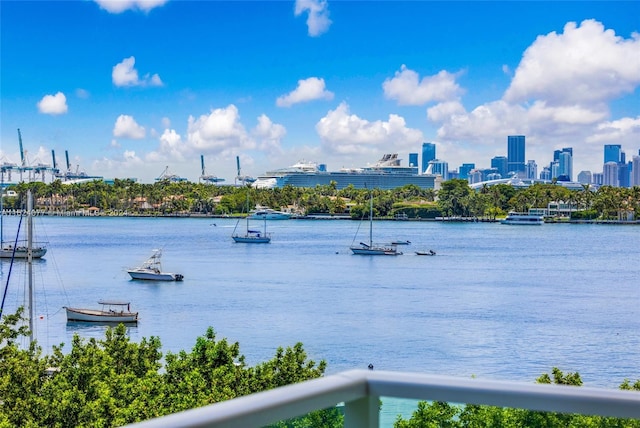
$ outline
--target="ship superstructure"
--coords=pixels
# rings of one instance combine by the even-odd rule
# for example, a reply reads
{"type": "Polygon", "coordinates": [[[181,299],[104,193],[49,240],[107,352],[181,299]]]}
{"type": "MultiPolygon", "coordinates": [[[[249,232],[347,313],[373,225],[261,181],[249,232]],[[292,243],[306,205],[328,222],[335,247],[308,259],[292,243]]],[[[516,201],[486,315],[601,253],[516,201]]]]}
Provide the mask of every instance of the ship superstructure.
{"type": "Polygon", "coordinates": [[[401,165],[401,160],[397,154],[386,154],[373,165],[360,168],[343,168],[338,171],[328,172],[323,166],[313,162],[301,161],[287,168],[270,171],[259,177],[252,185],[257,188],[279,188],[289,185],[296,187],[314,187],[318,185],[329,185],[334,181],[338,190],[352,185],[356,188],[378,188],[388,190],[411,184],[428,189],[438,189],[440,181],[440,176],[431,174],[420,174],[418,167],[413,166],[405,167],[401,165]]]}

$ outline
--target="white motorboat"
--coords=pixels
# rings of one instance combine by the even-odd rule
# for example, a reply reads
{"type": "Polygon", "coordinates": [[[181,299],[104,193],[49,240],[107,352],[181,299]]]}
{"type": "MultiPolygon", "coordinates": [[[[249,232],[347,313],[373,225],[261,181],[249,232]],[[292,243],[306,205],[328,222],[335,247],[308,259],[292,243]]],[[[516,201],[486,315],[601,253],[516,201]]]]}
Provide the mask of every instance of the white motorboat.
{"type": "Polygon", "coordinates": [[[91,322],[114,323],[137,323],[138,319],[138,312],[131,312],[130,307],[130,302],[101,300],[97,303],[102,305],[102,309],[90,309],[65,307],[67,316],[67,321],[91,322]]]}
{"type": "Polygon", "coordinates": [[[182,281],[184,277],[182,274],[177,273],[163,272],[161,264],[162,249],[154,249],[150,258],[145,261],[141,266],[127,270],[132,279],[142,280],[163,281],[182,281]]]}
{"type": "Polygon", "coordinates": [[[373,200],[371,194],[370,199],[369,226],[369,243],[361,242],[357,245],[352,245],[350,248],[355,255],[400,255],[404,253],[397,251],[397,243],[383,244],[377,244],[373,242],[373,200]]]}
{"type": "Polygon", "coordinates": [[[267,207],[257,206],[256,209],[250,211],[248,217],[250,219],[280,220],[286,220],[291,218],[292,214],[285,212],[272,209],[267,207]]]}
{"type": "Polygon", "coordinates": [[[501,220],[501,224],[514,225],[541,225],[545,222],[543,216],[534,214],[514,212],[509,212],[505,219],[501,220]]]}

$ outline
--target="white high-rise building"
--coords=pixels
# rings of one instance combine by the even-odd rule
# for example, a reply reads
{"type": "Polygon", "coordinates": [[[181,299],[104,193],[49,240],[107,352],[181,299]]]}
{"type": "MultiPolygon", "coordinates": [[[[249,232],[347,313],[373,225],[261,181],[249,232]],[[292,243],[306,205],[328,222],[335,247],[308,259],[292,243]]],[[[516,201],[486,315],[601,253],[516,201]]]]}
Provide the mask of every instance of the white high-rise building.
{"type": "Polygon", "coordinates": [[[603,185],[617,187],[619,186],[618,169],[618,163],[614,162],[608,162],[603,165],[603,185]]]}

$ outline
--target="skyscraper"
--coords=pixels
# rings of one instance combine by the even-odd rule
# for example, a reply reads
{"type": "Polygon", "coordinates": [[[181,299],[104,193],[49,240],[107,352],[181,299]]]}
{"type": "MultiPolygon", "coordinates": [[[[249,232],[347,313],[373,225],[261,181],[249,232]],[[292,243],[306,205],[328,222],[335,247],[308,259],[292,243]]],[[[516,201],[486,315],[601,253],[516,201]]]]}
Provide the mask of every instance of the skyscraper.
{"type": "Polygon", "coordinates": [[[409,153],[409,166],[418,167],[418,153],[409,153]]]}
{"type": "Polygon", "coordinates": [[[617,144],[612,144],[608,145],[604,145],[604,163],[612,162],[619,163],[621,160],[621,145],[617,144]]]}
{"type": "Polygon", "coordinates": [[[508,136],[507,171],[508,173],[513,172],[523,176],[525,171],[525,135],[516,135],[514,136],[508,136]]]}
{"type": "Polygon", "coordinates": [[[434,143],[430,143],[424,142],[422,146],[422,173],[425,173],[428,167],[430,161],[436,159],[436,147],[434,143]]]}
{"type": "Polygon", "coordinates": [[[468,179],[469,177],[469,172],[474,169],[475,169],[475,164],[471,163],[463,163],[459,168],[459,177],[457,178],[464,179],[468,179]]]}
{"type": "Polygon", "coordinates": [[[559,154],[558,165],[559,163],[558,177],[560,181],[572,181],[572,154],[568,151],[564,151],[565,149],[559,154]]]}
{"type": "Polygon", "coordinates": [[[501,178],[506,178],[507,176],[507,157],[503,156],[497,156],[491,159],[491,168],[493,168],[497,169],[498,174],[500,174],[501,178]]]}
{"type": "Polygon", "coordinates": [[[640,186],[640,156],[633,156],[632,159],[632,176],[631,185],[634,186],[640,186]]]}
{"type": "Polygon", "coordinates": [[[535,161],[533,160],[528,160],[527,164],[526,165],[526,178],[529,179],[536,179],[537,177],[537,165],[535,161]]]}

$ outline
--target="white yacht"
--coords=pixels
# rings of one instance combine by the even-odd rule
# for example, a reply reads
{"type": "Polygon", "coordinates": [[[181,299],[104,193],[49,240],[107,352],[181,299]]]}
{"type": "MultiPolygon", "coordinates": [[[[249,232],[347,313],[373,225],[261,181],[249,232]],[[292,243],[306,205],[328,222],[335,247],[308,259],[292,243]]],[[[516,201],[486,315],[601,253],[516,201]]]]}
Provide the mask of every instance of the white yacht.
{"type": "Polygon", "coordinates": [[[250,211],[248,217],[250,219],[255,219],[278,220],[286,220],[291,218],[292,214],[290,213],[275,210],[267,207],[257,206],[255,209],[250,211]]]}
{"type": "Polygon", "coordinates": [[[514,212],[509,212],[506,218],[500,221],[502,224],[513,225],[542,225],[544,222],[543,216],[535,214],[514,212]]]}

